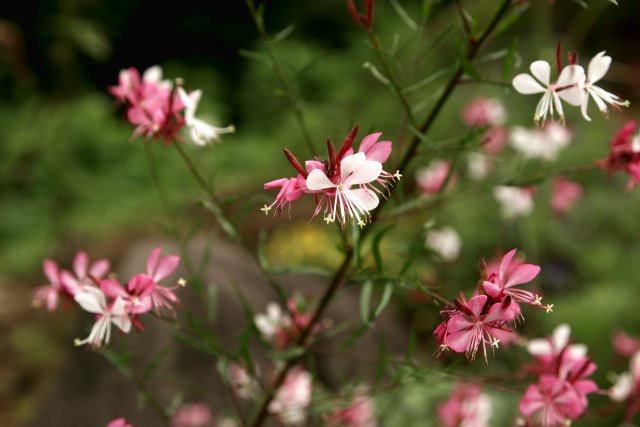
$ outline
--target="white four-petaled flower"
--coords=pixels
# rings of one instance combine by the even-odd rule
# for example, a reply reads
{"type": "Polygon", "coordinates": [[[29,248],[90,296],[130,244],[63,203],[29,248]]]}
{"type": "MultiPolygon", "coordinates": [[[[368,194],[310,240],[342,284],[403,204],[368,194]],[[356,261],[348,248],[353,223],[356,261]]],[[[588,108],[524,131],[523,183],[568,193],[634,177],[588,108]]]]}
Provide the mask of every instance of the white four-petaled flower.
{"type": "Polygon", "coordinates": [[[191,139],[198,145],[205,145],[213,141],[218,141],[221,134],[232,133],[236,130],[233,124],[223,128],[216,127],[207,123],[202,120],[195,117],[195,113],[202,94],[202,90],[197,90],[187,93],[181,86],[178,90],[179,97],[185,107],[185,123],[190,130],[191,139]]]}

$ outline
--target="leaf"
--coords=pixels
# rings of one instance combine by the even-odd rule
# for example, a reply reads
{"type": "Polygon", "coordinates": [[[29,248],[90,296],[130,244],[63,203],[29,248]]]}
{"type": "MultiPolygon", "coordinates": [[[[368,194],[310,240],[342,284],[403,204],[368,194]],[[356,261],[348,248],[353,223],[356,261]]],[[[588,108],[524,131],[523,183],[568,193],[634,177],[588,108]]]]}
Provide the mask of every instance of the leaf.
{"type": "Polygon", "coordinates": [[[387,282],[383,291],[383,293],[377,307],[376,308],[373,315],[374,319],[378,317],[382,312],[389,302],[393,293],[394,287],[393,282],[387,282]]]}
{"type": "Polygon", "coordinates": [[[431,12],[432,4],[432,0],[424,0],[422,4],[422,12],[421,10],[422,16],[422,21],[425,22],[429,19],[431,12]]]}
{"type": "Polygon", "coordinates": [[[411,18],[401,5],[399,4],[397,0],[390,0],[391,5],[400,18],[412,31],[416,31],[418,28],[418,24],[413,20],[411,18]]]}
{"type": "Polygon", "coordinates": [[[449,68],[445,69],[439,70],[422,80],[413,84],[402,89],[402,92],[406,94],[422,88],[434,82],[440,78],[448,75],[452,73],[452,70],[449,68]]]}
{"type": "Polygon", "coordinates": [[[370,325],[370,305],[373,283],[369,280],[363,285],[360,296],[360,310],[362,322],[367,325],[370,325]]]}
{"type": "Polygon", "coordinates": [[[508,50],[507,54],[505,58],[503,67],[502,76],[503,81],[507,81],[509,78],[512,71],[514,65],[515,57],[518,46],[518,38],[516,37],[512,42],[508,50]]]}
{"type": "Polygon", "coordinates": [[[270,61],[269,57],[261,53],[249,50],[243,49],[239,49],[238,53],[242,56],[249,59],[255,60],[259,62],[262,62],[270,67],[272,66],[271,59],[270,61]]]}
{"type": "Polygon", "coordinates": [[[476,80],[483,80],[481,75],[474,66],[468,59],[465,52],[459,43],[456,49],[456,53],[460,62],[460,65],[466,74],[476,80]]]}
{"type": "Polygon", "coordinates": [[[363,324],[355,330],[345,342],[342,346],[342,350],[347,350],[351,348],[370,328],[370,326],[365,324],[363,324]]]}
{"type": "Polygon", "coordinates": [[[272,41],[273,45],[283,40],[289,36],[291,34],[292,34],[296,27],[295,24],[291,24],[273,36],[272,41]]]}
{"type": "Polygon", "coordinates": [[[207,289],[206,294],[207,320],[210,325],[214,324],[217,312],[218,295],[218,287],[209,284],[206,289],[207,289]]]}
{"type": "Polygon", "coordinates": [[[373,77],[381,83],[386,86],[387,86],[391,85],[389,79],[382,75],[377,69],[374,65],[369,62],[365,62],[364,64],[363,62],[363,68],[369,70],[373,77]]]}
{"type": "Polygon", "coordinates": [[[380,244],[382,239],[386,233],[396,226],[393,224],[386,227],[376,233],[372,239],[372,243],[371,245],[374,258],[378,271],[382,272],[384,270],[382,257],[380,251],[380,244]]]}
{"type": "Polygon", "coordinates": [[[200,201],[199,204],[207,210],[211,212],[216,220],[221,229],[226,233],[228,237],[237,242],[241,240],[240,234],[238,232],[235,226],[229,221],[228,221],[220,207],[208,201],[200,201]]]}
{"type": "Polygon", "coordinates": [[[305,347],[293,347],[284,351],[280,351],[276,352],[277,351],[270,352],[270,356],[272,360],[286,360],[296,358],[301,356],[305,354],[305,347]]]}

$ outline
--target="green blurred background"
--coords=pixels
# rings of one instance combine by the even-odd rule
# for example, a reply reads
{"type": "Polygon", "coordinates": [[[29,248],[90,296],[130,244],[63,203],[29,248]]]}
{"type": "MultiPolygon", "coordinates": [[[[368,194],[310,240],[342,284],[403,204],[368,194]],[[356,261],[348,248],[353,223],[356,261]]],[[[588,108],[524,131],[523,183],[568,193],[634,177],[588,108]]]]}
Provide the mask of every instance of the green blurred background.
{"type": "MultiPolygon", "coordinates": [[[[295,206],[292,221],[258,217],[258,208],[276,194],[262,192],[263,182],[292,174],[280,150],[286,146],[303,159],[308,155],[288,102],[271,68],[264,62],[263,48],[244,2],[182,1],[169,7],[154,1],[104,0],[23,1],[0,5],[0,357],[0,425],[23,425],[35,413],[44,384],[67,350],[54,329],[68,327],[67,314],[34,312],[29,307],[31,289],[42,282],[41,263],[47,256],[67,265],[77,250],[85,247],[94,257],[110,257],[116,264],[121,250],[143,236],[164,234],[166,222],[153,182],[142,140],[130,140],[132,129],[105,88],[116,83],[119,69],[134,66],[141,70],[159,63],[168,78],[183,77],[188,88],[204,90],[199,113],[221,127],[234,122],[238,133],[225,137],[220,146],[187,148],[222,196],[234,196],[229,202],[237,212],[249,212],[242,221],[255,239],[260,228],[271,229],[270,253],[276,263],[331,266],[337,262],[338,251],[319,249],[318,240],[332,246],[336,234],[322,224],[307,225],[312,206],[295,206]]],[[[585,187],[585,196],[565,219],[554,218],[548,206],[549,182],[539,185],[534,215],[514,223],[501,222],[490,189],[461,185],[453,192],[453,202],[406,216],[391,233],[386,251],[389,260],[402,259],[413,244],[421,242],[422,224],[429,219],[457,228],[464,242],[458,262],[443,266],[427,254],[419,254],[416,271],[436,282],[447,298],[475,286],[477,260],[517,246],[544,269],[538,283],[555,307],[554,314],[530,313],[521,329],[528,337],[548,334],[559,322],[571,323],[577,341],[587,343],[600,368],[595,377],[602,388],[608,387],[607,372],[627,369],[612,354],[609,335],[620,328],[640,335],[639,243],[640,194],[625,190],[626,177],[595,171],[573,177],[585,187]]],[[[394,94],[361,65],[366,62],[377,63],[364,32],[355,26],[342,1],[283,1],[266,3],[265,22],[273,35],[293,24],[293,32],[274,47],[292,77],[314,142],[322,154],[325,138],[340,140],[355,122],[365,131],[379,131],[395,142],[403,114],[394,94]]],[[[574,110],[567,115],[575,140],[553,167],[588,163],[607,154],[610,135],[627,120],[636,117],[640,90],[640,1],[622,0],[617,8],[604,0],[589,0],[589,10],[572,0],[534,1],[518,21],[502,30],[484,49],[477,69],[491,80],[501,80],[503,51],[518,38],[516,66],[509,79],[535,59],[554,60],[556,40],[562,40],[567,50],[579,50],[582,65],[603,49],[615,60],[602,86],[631,101],[631,108],[602,119],[592,110],[593,123],[585,123],[574,110]]],[[[451,1],[378,1],[374,27],[404,88],[456,63],[455,47],[464,35],[451,1]],[[393,3],[399,4],[416,23],[428,4],[432,8],[423,33],[417,32],[393,3]]],[[[508,125],[530,125],[536,98],[521,96],[502,86],[467,83],[454,94],[429,137],[436,149],[423,151],[411,167],[425,166],[432,158],[451,158],[449,151],[438,152],[439,143],[465,134],[459,111],[474,95],[502,98],[508,112],[508,125]]],[[[211,220],[193,203],[203,196],[174,151],[160,142],[151,145],[162,183],[186,233],[194,227],[212,230],[211,220]]],[[[439,317],[434,307],[407,302],[406,294],[395,294],[406,313],[407,325],[417,330],[427,349],[434,346],[430,334],[439,317]]],[[[417,387],[393,394],[407,409],[404,421],[393,415],[383,425],[410,425],[420,414],[423,402],[445,393],[437,388],[417,387]]],[[[509,149],[499,161],[503,176],[526,176],[548,166],[524,161],[509,149]]],[[[417,117],[425,116],[447,76],[410,93],[417,117]]],[[[482,29],[498,1],[467,1],[463,2],[482,29]]],[[[404,201],[418,194],[409,169],[396,198],[404,201]]],[[[523,357],[492,363],[496,370],[516,367],[523,357]]],[[[591,403],[605,404],[607,399],[595,397],[591,403]]]]}

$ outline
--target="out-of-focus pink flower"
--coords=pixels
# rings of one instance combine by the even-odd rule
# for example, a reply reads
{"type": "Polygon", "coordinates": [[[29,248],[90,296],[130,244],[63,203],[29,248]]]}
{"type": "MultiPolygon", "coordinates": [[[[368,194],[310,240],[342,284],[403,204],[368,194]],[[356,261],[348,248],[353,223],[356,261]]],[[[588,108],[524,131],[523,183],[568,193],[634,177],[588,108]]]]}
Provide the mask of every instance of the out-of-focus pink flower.
{"type": "Polygon", "coordinates": [[[337,409],[328,417],[327,425],[331,427],[376,427],[375,408],[373,400],[368,395],[360,394],[354,398],[352,402],[347,408],[337,409]]]}
{"type": "Polygon", "coordinates": [[[33,304],[35,306],[39,306],[45,304],[48,311],[51,312],[56,309],[61,297],[73,297],[68,290],[62,283],[60,279],[60,271],[56,262],[46,258],[43,263],[43,271],[50,283],[39,287],[34,291],[33,304]]]}
{"type": "Polygon", "coordinates": [[[184,285],[184,280],[179,280],[177,285],[171,287],[161,286],[158,282],[168,277],[174,273],[180,262],[179,256],[175,255],[171,255],[160,258],[162,247],[157,247],[152,250],[147,259],[146,266],[146,275],[152,280],[133,280],[128,283],[129,293],[143,295],[148,294],[150,296],[154,310],[159,311],[166,309],[170,311],[174,310],[173,304],[179,303],[179,300],[173,291],[184,285]]]}
{"type": "Polygon", "coordinates": [[[214,427],[214,422],[213,417],[208,405],[203,402],[195,402],[181,405],[174,413],[171,419],[171,427],[214,427]]]}
{"type": "Polygon", "coordinates": [[[235,362],[229,364],[228,371],[230,384],[233,391],[239,398],[247,400],[255,397],[258,391],[258,384],[251,376],[244,365],[235,362]]]}
{"type": "Polygon", "coordinates": [[[530,385],[527,389],[524,396],[520,401],[519,406],[520,412],[530,421],[537,425],[548,427],[563,426],[567,426],[567,421],[576,419],[585,409],[580,403],[580,399],[575,390],[565,381],[559,379],[551,375],[546,375],[541,377],[538,383],[530,385]]]}
{"type": "Polygon", "coordinates": [[[628,357],[639,351],[640,351],[640,338],[632,336],[622,331],[618,331],[613,335],[612,339],[614,350],[620,355],[624,357],[628,357]]]}
{"type": "Polygon", "coordinates": [[[126,422],[125,418],[119,418],[110,422],[106,427],[133,427],[133,425],[126,422]]]}
{"type": "Polygon", "coordinates": [[[640,412],[640,352],[636,352],[631,358],[630,363],[630,371],[619,375],[615,383],[609,391],[610,398],[617,402],[626,402],[625,421],[630,422],[634,415],[640,412]]]}
{"type": "Polygon", "coordinates": [[[618,131],[610,143],[610,153],[607,159],[599,162],[600,166],[605,169],[610,171],[621,170],[626,172],[629,176],[627,187],[632,190],[640,181],[640,134],[635,134],[638,126],[636,121],[628,121],[623,128],[618,131]]]}
{"type": "Polygon", "coordinates": [[[287,336],[287,330],[292,326],[292,319],[288,314],[283,312],[281,307],[276,303],[272,302],[267,305],[266,314],[257,314],[254,318],[254,322],[264,339],[269,341],[273,340],[276,344],[276,348],[281,348],[282,342],[287,340],[278,337],[283,335],[287,336]]]}
{"type": "Polygon", "coordinates": [[[468,126],[475,126],[479,127],[484,126],[499,126],[504,124],[506,119],[506,112],[500,100],[499,99],[478,97],[471,100],[464,109],[462,115],[464,123],[468,126]]]}
{"type": "Polygon", "coordinates": [[[486,295],[477,295],[467,301],[461,293],[461,298],[455,300],[456,309],[444,324],[443,330],[436,329],[442,349],[450,349],[459,353],[465,353],[470,360],[474,359],[480,346],[486,362],[487,360],[487,346],[497,348],[500,343],[506,344],[515,339],[516,335],[507,323],[514,319],[519,309],[513,307],[510,296],[501,302],[492,304],[486,295]]]}
{"type": "Polygon", "coordinates": [[[490,275],[482,284],[484,290],[488,295],[497,300],[501,300],[506,296],[510,296],[516,303],[524,303],[541,306],[541,297],[529,291],[515,288],[515,286],[527,283],[535,279],[540,271],[540,266],[531,264],[525,264],[517,262],[512,266],[513,259],[517,250],[514,248],[503,256],[499,266],[498,273],[490,275]]]}
{"type": "Polygon", "coordinates": [[[298,199],[303,194],[302,189],[300,186],[298,177],[294,177],[292,178],[283,178],[269,182],[264,184],[264,189],[269,189],[281,187],[281,188],[274,202],[270,205],[266,205],[261,209],[267,216],[270,210],[275,206],[275,214],[280,216],[285,206],[288,205],[289,217],[292,203],[298,199]]]}
{"type": "Polygon", "coordinates": [[[520,412],[530,422],[547,426],[556,426],[565,425],[570,420],[574,420],[586,410],[588,405],[587,395],[598,391],[598,386],[588,378],[596,370],[596,366],[586,354],[586,346],[579,344],[570,344],[570,330],[568,325],[560,325],[554,332],[552,336],[544,340],[533,340],[528,343],[528,351],[536,357],[529,370],[538,376],[538,382],[529,387],[520,402],[520,412]]]}
{"type": "MultiPolygon", "coordinates": [[[[424,194],[435,194],[439,193],[449,173],[450,167],[450,162],[442,160],[438,160],[431,162],[429,166],[419,169],[416,173],[416,181],[419,187],[424,194]]],[[[455,182],[455,173],[450,179],[446,190],[450,190],[453,186],[455,182]]]]}
{"type": "Polygon", "coordinates": [[[553,211],[558,215],[565,215],[574,203],[581,198],[583,191],[582,186],[577,183],[561,178],[556,178],[553,182],[553,187],[551,199],[551,206],[553,211]]]}
{"type": "Polygon", "coordinates": [[[549,162],[555,160],[558,156],[559,152],[570,144],[572,137],[572,133],[562,125],[556,122],[549,122],[541,128],[528,129],[523,127],[514,127],[510,133],[511,144],[514,149],[519,152],[525,157],[531,159],[538,159],[549,162]]]}
{"type": "Polygon", "coordinates": [[[493,191],[494,196],[499,203],[501,208],[501,213],[502,217],[509,220],[521,217],[528,216],[533,210],[533,194],[534,192],[532,187],[496,186],[493,191]]]}
{"type": "Polygon", "coordinates": [[[92,348],[100,348],[104,343],[109,344],[111,333],[111,323],[115,324],[123,333],[129,333],[131,326],[131,322],[126,309],[126,304],[123,299],[117,297],[112,304],[107,305],[105,294],[101,290],[96,287],[88,287],[76,293],[74,299],[85,311],[96,314],[96,322],[92,328],[88,337],[84,340],[76,339],[74,343],[77,347],[88,343],[92,348]]]}
{"type": "Polygon", "coordinates": [[[495,155],[501,152],[505,146],[508,141],[508,137],[509,133],[506,127],[500,126],[494,126],[486,131],[482,138],[483,144],[483,148],[486,153],[495,155]]]}
{"type": "Polygon", "coordinates": [[[105,259],[101,259],[94,262],[90,263],[88,255],[85,251],[79,251],[75,257],[73,263],[73,274],[67,271],[61,271],[61,280],[70,293],[73,295],[87,286],[95,286],[95,281],[101,279],[109,272],[110,266],[110,262],[105,259]]]}
{"type": "Polygon", "coordinates": [[[482,392],[477,385],[469,383],[460,383],[455,386],[449,398],[444,402],[438,406],[438,414],[442,427],[487,427],[492,411],[490,398],[482,392]]]}
{"type": "Polygon", "coordinates": [[[311,401],[312,391],[312,375],[301,367],[294,367],[287,375],[283,383],[277,391],[268,408],[269,412],[277,415],[282,422],[287,425],[304,425],[306,417],[306,409],[309,405],[311,401]]]}

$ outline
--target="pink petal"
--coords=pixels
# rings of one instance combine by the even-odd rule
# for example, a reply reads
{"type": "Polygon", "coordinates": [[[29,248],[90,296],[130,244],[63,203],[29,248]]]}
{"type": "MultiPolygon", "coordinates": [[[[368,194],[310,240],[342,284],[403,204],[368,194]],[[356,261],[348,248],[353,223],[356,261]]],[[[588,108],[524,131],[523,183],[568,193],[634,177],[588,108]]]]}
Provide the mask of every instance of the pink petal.
{"type": "Polygon", "coordinates": [[[588,78],[590,83],[594,83],[600,80],[607,72],[610,66],[612,59],[610,56],[605,56],[606,51],[602,51],[592,58],[589,64],[588,69],[588,78]]]}
{"type": "Polygon", "coordinates": [[[513,286],[520,284],[527,283],[534,279],[539,273],[541,269],[540,266],[535,265],[531,264],[522,264],[515,269],[509,276],[508,281],[503,285],[505,288],[513,286]]]}
{"type": "Polygon", "coordinates": [[[110,266],[110,261],[103,259],[97,261],[92,264],[89,270],[90,275],[97,278],[101,278],[105,276],[109,272],[110,266]]]}
{"type": "Polygon", "coordinates": [[[46,258],[43,262],[43,271],[45,275],[51,284],[55,286],[59,285],[59,272],[57,263],[54,261],[46,258]]]}
{"type": "Polygon", "coordinates": [[[78,292],[82,291],[83,289],[78,280],[74,275],[64,269],[60,274],[60,282],[64,288],[70,295],[74,296],[78,292]]]}
{"type": "Polygon", "coordinates": [[[177,268],[180,262],[180,257],[175,255],[171,255],[165,257],[160,260],[152,276],[153,279],[157,282],[167,277],[173,273],[177,268]]]}
{"type": "Polygon", "coordinates": [[[322,170],[318,169],[314,169],[308,174],[306,181],[306,185],[308,189],[314,191],[327,189],[336,187],[336,185],[330,181],[322,170]]]}
{"type": "Polygon", "coordinates": [[[546,88],[541,85],[532,77],[528,74],[519,74],[513,79],[512,84],[516,91],[524,95],[542,93],[546,91],[546,88]]]}
{"type": "Polygon", "coordinates": [[[500,294],[502,289],[499,285],[489,281],[484,281],[482,286],[486,294],[487,294],[493,298],[497,298],[500,294]]]}
{"type": "Polygon", "coordinates": [[[383,163],[387,160],[390,155],[392,151],[392,143],[389,141],[381,141],[376,143],[373,147],[366,151],[366,156],[368,160],[373,160],[378,162],[383,163]]]}
{"type": "Polygon", "coordinates": [[[119,282],[113,279],[108,278],[100,281],[100,288],[104,293],[107,296],[112,299],[119,297],[129,298],[129,294],[119,282]]]}
{"type": "Polygon", "coordinates": [[[287,184],[289,180],[288,178],[283,178],[268,182],[264,184],[264,189],[270,189],[274,188],[281,187],[287,184]]]}
{"type": "Polygon", "coordinates": [[[370,148],[376,144],[376,142],[382,133],[383,132],[378,132],[376,133],[370,134],[364,137],[360,144],[358,152],[364,152],[366,153],[370,148]]]}
{"type": "Polygon", "coordinates": [[[146,264],[146,269],[147,275],[153,277],[156,269],[162,248],[158,246],[151,251],[147,259],[146,264]]]}
{"type": "Polygon", "coordinates": [[[547,86],[550,84],[550,72],[551,68],[549,63],[545,61],[540,60],[533,62],[530,66],[530,70],[533,76],[539,81],[543,83],[547,86]]]}
{"type": "Polygon", "coordinates": [[[475,317],[479,318],[482,311],[488,299],[486,295],[477,295],[472,298],[468,301],[466,305],[472,312],[475,317]]]}
{"type": "Polygon", "coordinates": [[[327,172],[326,171],[325,165],[321,162],[313,160],[311,160],[305,162],[305,167],[307,172],[309,173],[313,170],[315,169],[319,169],[323,172],[327,172]]]}
{"type": "Polygon", "coordinates": [[[73,268],[75,272],[79,279],[84,279],[87,275],[87,271],[89,262],[87,253],[84,251],[79,251],[75,257],[73,263],[73,268]]]}
{"type": "Polygon", "coordinates": [[[518,248],[514,248],[502,257],[499,268],[499,272],[498,275],[501,281],[504,280],[505,275],[518,248]]]}

